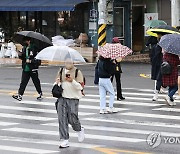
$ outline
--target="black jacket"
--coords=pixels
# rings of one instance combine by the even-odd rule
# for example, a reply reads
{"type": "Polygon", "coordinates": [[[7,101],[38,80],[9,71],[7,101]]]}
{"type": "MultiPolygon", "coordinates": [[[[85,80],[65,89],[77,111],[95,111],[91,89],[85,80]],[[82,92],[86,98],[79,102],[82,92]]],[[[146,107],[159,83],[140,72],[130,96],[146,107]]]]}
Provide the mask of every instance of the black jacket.
{"type": "Polygon", "coordinates": [[[152,51],[150,58],[152,67],[151,72],[151,79],[154,80],[159,80],[159,78],[161,78],[160,70],[161,66],[163,60],[161,59],[163,59],[162,48],[158,45],[157,44],[153,46],[152,51]]]}
{"type": "MultiPolygon", "coordinates": [[[[28,50],[29,60],[31,60],[31,63],[28,63],[29,67],[31,71],[34,69],[38,69],[38,68],[41,64],[41,60],[39,60],[35,59],[36,54],[37,56],[38,50],[33,44],[31,44],[28,50]]],[[[24,46],[22,50],[22,55],[18,57],[22,60],[22,65],[23,71],[26,65],[26,50],[27,46],[24,46]]]]}
{"type": "Polygon", "coordinates": [[[99,78],[110,78],[115,72],[115,64],[110,60],[112,59],[106,58],[102,58],[102,56],[99,60],[98,67],[98,72],[99,78]]]}
{"type": "Polygon", "coordinates": [[[115,68],[116,66],[115,73],[122,73],[121,64],[121,63],[116,61],[116,62],[115,66],[116,64],[115,68]]]}

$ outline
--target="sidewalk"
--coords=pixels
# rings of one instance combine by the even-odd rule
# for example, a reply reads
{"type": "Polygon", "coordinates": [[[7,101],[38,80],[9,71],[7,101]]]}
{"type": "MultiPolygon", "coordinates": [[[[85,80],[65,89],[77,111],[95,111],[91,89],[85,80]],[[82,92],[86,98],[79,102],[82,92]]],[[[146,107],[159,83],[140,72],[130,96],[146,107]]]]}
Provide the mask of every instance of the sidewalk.
{"type": "Polygon", "coordinates": [[[20,65],[21,64],[21,60],[17,58],[0,58],[0,65],[14,65],[12,64],[16,65],[20,65]]]}
{"type": "MultiPolygon", "coordinates": [[[[21,65],[21,60],[17,58],[0,58],[0,67],[2,65],[6,65],[4,66],[9,65],[21,65]]],[[[54,62],[44,61],[43,59],[42,64],[43,65],[59,65],[63,63],[61,62],[54,62]]]]}
{"type": "MultiPolygon", "coordinates": [[[[149,55],[147,54],[140,54],[138,55],[134,55],[128,56],[123,59],[123,62],[127,62],[140,63],[138,62],[143,63],[148,63],[150,62],[149,55]]],[[[0,58],[0,65],[21,65],[21,60],[17,58],[0,58]]],[[[42,61],[42,65],[60,65],[63,63],[59,62],[56,62],[42,61]]]]}

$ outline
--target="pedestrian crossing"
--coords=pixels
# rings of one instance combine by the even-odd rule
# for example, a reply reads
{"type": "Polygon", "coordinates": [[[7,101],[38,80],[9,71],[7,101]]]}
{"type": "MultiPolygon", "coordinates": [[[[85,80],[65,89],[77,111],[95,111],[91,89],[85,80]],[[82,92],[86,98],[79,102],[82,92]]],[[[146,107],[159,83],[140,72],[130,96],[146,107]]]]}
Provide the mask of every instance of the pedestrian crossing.
{"type": "MultiPolygon", "coordinates": [[[[149,89],[144,90],[142,89],[125,89],[123,94],[127,99],[124,101],[115,101],[115,106],[120,111],[116,114],[111,114],[99,115],[99,96],[97,93],[97,87],[87,87],[86,96],[81,99],[79,107],[79,115],[81,123],[85,129],[85,141],[82,143],[78,143],[77,138],[77,133],[70,128],[70,148],[86,149],[90,149],[92,150],[98,147],[112,148],[116,145],[119,145],[122,149],[121,144],[133,146],[134,145],[139,145],[139,151],[143,151],[148,149],[148,146],[146,142],[147,136],[153,132],[159,132],[163,136],[167,136],[180,137],[180,118],[179,114],[180,110],[180,101],[176,100],[177,106],[172,108],[167,106],[162,98],[166,95],[161,93],[159,102],[152,102],[153,90],[149,89]],[[92,94],[92,90],[95,92],[92,94]]],[[[36,101],[34,95],[25,96],[21,102],[16,101],[9,97],[9,93],[5,96],[8,100],[8,104],[1,101],[0,106],[0,154],[3,150],[3,154],[10,153],[29,153],[54,154],[60,151],[58,147],[60,143],[59,140],[58,123],[55,105],[55,99],[49,96],[48,92],[45,92],[43,101],[36,101]]]]}

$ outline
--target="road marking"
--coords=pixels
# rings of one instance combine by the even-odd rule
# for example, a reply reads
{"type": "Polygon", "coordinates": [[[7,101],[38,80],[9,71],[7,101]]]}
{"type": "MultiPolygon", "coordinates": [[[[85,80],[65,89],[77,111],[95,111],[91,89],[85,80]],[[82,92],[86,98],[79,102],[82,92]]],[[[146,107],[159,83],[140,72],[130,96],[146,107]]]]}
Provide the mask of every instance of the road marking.
{"type": "Polygon", "coordinates": [[[20,123],[16,123],[6,122],[0,122],[0,126],[7,126],[16,125],[20,123]]]}
{"type": "Polygon", "coordinates": [[[180,120],[180,116],[167,115],[153,114],[143,113],[131,112],[127,112],[125,113],[119,113],[122,115],[130,116],[145,117],[151,118],[162,119],[166,119],[169,120],[167,119],[176,120],[180,120]]]}
{"type": "Polygon", "coordinates": [[[12,119],[13,118],[18,119],[33,120],[45,121],[57,119],[55,118],[42,117],[34,116],[20,115],[15,114],[1,113],[0,112],[0,117],[7,118],[11,118],[12,119]]]}
{"type": "MultiPolygon", "coordinates": [[[[21,103],[28,104],[40,105],[49,106],[55,106],[55,104],[53,103],[48,102],[44,102],[40,101],[42,102],[40,103],[36,101],[21,101],[21,103]]],[[[79,108],[84,109],[101,110],[100,109],[100,107],[99,106],[85,105],[79,105],[79,108]]],[[[119,111],[123,111],[130,110],[128,108],[118,108],[119,111]]]]}
{"type": "MultiPolygon", "coordinates": [[[[167,104],[155,104],[154,102],[154,105],[151,101],[151,103],[136,102],[124,101],[119,102],[121,101],[115,101],[115,104],[122,104],[127,105],[142,106],[146,106],[153,107],[165,105],[167,104]]],[[[93,99],[83,98],[79,101],[86,102],[99,103],[99,99],[93,99]]]]}
{"type": "MultiPolygon", "coordinates": [[[[152,101],[152,98],[140,97],[130,97],[126,96],[126,99],[133,100],[149,101],[153,102],[152,101]]],[[[125,95],[127,93],[128,95],[132,95],[136,96],[140,95],[145,96],[146,94],[146,93],[141,93],[143,94],[136,93],[125,92],[125,95]]],[[[161,94],[158,96],[162,98],[157,100],[159,101],[157,102],[165,102],[165,99],[162,99],[167,95],[163,95],[161,94]]],[[[93,94],[95,95],[88,94],[86,95],[87,97],[100,98],[100,95],[97,95],[93,94]]],[[[147,95],[151,96],[152,95],[153,97],[153,94],[148,94],[147,95]]],[[[176,102],[180,102],[180,100],[175,100],[176,102]]],[[[109,96],[105,97],[108,98],[109,98],[109,96]]],[[[80,99],[83,100],[85,99],[80,99]]],[[[117,102],[119,101],[114,101],[117,102]]]]}
{"type": "Polygon", "coordinates": [[[48,154],[58,152],[60,151],[43,150],[43,149],[26,148],[20,147],[10,146],[0,145],[0,150],[11,151],[18,152],[31,153],[38,154],[36,153],[43,154],[48,154]]]}
{"type": "MultiPolygon", "coordinates": [[[[15,110],[24,111],[37,112],[46,113],[50,113],[57,114],[57,112],[54,108],[54,110],[46,109],[34,108],[24,107],[10,106],[5,106],[1,105],[0,108],[0,109],[15,110]]],[[[83,112],[79,112],[77,113],[81,116],[93,115],[97,113],[91,113],[83,112]]]]}
{"type": "Polygon", "coordinates": [[[127,120],[114,120],[106,119],[90,118],[84,118],[80,120],[90,121],[97,122],[115,123],[120,124],[135,125],[145,126],[156,127],[160,127],[175,128],[180,128],[180,125],[176,124],[165,123],[157,122],[143,121],[127,120]]]}
{"type": "Polygon", "coordinates": [[[158,108],[154,109],[151,109],[157,111],[162,111],[175,112],[180,112],[180,109],[176,108],[158,108]]]}
{"type": "MultiPolygon", "coordinates": [[[[148,135],[154,131],[150,130],[145,131],[147,130],[132,129],[128,129],[116,127],[109,127],[101,126],[87,125],[83,125],[83,127],[87,130],[103,131],[111,132],[124,133],[133,134],[137,134],[148,135]]],[[[166,136],[179,137],[180,135],[180,133],[163,132],[161,130],[161,134],[162,136],[166,136]]],[[[57,127],[59,126],[58,123],[48,123],[46,124],[42,124],[40,125],[49,126],[57,127]]]]}
{"type": "Polygon", "coordinates": [[[151,75],[149,74],[140,74],[140,77],[147,78],[151,78],[151,75]]]}
{"type": "Polygon", "coordinates": [[[94,149],[94,150],[105,153],[106,154],[117,154],[122,153],[137,154],[150,154],[152,153],[142,152],[132,151],[128,150],[118,149],[107,148],[97,147],[95,148],[94,149]]]}
{"type": "MultiPolygon", "coordinates": [[[[99,135],[89,134],[85,134],[85,136],[87,139],[102,140],[112,141],[125,142],[136,143],[140,142],[144,142],[147,140],[143,139],[134,138],[120,137],[113,136],[99,135]]],[[[59,135],[58,131],[54,131],[42,130],[34,129],[18,128],[15,127],[13,128],[2,129],[2,130],[15,132],[26,133],[40,134],[47,135],[53,135],[57,136],[59,135]]],[[[77,133],[70,133],[70,136],[73,137],[77,137],[77,133]]]]}
{"type": "MultiPolygon", "coordinates": [[[[0,140],[3,141],[1,140],[6,141],[11,141],[18,142],[29,143],[40,144],[55,145],[59,146],[60,142],[61,141],[47,140],[40,139],[26,138],[16,137],[4,136],[0,136],[0,140]]],[[[79,143],[70,142],[70,146],[80,148],[89,148],[87,149],[92,148],[99,147],[103,147],[104,145],[93,144],[79,143]]]]}

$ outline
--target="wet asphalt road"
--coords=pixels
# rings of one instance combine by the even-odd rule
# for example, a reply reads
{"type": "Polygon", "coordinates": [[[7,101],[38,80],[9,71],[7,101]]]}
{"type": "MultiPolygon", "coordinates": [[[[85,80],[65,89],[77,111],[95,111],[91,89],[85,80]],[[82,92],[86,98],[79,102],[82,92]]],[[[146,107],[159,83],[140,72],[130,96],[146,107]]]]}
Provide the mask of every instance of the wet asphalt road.
{"type": "Polygon", "coordinates": [[[85,76],[87,81],[85,91],[86,96],[80,101],[79,112],[79,116],[82,124],[85,128],[86,138],[83,143],[78,143],[77,138],[77,134],[70,127],[70,147],[66,149],[60,150],[58,149],[59,141],[57,117],[54,105],[55,100],[51,96],[51,89],[57,72],[60,67],[54,66],[44,66],[39,69],[39,74],[41,81],[44,97],[43,101],[36,101],[36,91],[31,81],[29,82],[22,102],[15,101],[10,96],[18,91],[21,74],[21,66],[0,66],[0,116],[0,153],[5,154],[37,153],[38,154],[43,153],[56,154],[60,153],[67,154],[101,154],[105,153],[109,154],[126,153],[157,153],[178,154],[180,149],[180,119],[179,115],[180,111],[180,101],[177,101],[177,107],[168,107],[163,100],[164,94],[160,95],[159,102],[152,102],[154,82],[149,79],[150,69],[150,64],[137,64],[123,63],[122,66],[123,71],[122,80],[123,93],[126,98],[126,101],[115,101],[115,107],[119,108],[119,113],[115,114],[99,115],[99,97],[98,88],[93,84],[94,74],[94,65],[78,66],[82,71],[85,76]]]}

